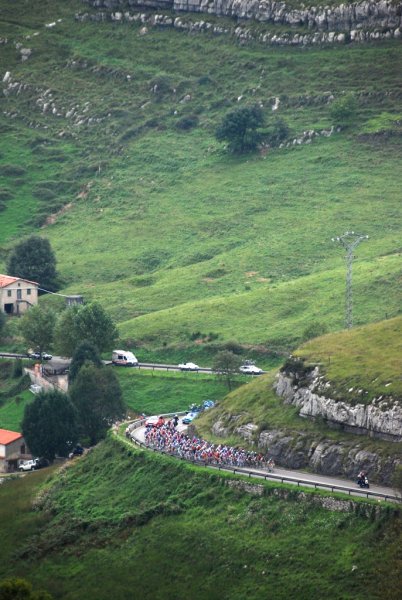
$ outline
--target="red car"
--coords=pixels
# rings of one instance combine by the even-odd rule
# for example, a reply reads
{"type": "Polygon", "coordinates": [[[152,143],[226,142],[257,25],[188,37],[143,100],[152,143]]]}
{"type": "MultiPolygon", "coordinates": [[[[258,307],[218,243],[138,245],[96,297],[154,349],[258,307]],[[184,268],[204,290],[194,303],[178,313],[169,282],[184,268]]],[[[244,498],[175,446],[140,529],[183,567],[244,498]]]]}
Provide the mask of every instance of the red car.
{"type": "Polygon", "coordinates": [[[148,427],[160,427],[165,424],[165,420],[163,416],[152,416],[148,418],[147,418],[145,422],[145,426],[148,427]]]}

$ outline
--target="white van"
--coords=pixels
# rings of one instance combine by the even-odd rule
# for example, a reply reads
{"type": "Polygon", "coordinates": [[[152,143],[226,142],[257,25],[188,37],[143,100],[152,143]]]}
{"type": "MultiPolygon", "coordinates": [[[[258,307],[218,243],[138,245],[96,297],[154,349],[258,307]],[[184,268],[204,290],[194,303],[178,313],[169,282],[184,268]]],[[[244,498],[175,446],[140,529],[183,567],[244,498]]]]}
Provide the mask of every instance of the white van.
{"type": "Polygon", "coordinates": [[[138,361],[132,352],[121,350],[114,350],[112,354],[112,363],[116,365],[123,366],[138,366],[138,361]]]}

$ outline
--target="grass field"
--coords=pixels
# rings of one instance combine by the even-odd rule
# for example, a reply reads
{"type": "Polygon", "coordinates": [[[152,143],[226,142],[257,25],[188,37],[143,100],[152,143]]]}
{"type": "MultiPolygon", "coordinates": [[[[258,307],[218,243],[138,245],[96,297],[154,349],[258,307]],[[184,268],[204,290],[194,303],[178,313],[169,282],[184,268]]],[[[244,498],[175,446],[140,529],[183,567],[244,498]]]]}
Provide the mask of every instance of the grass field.
{"type": "Polygon", "coordinates": [[[402,381],[401,377],[402,355],[402,318],[398,317],[387,321],[315,339],[302,346],[294,355],[304,358],[310,364],[319,364],[322,371],[325,375],[326,380],[332,382],[336,396],[353,403],[355,402],[366,403],[371,402],[374,398],[387,397],[399,402],[402,398],[402,381]]]}
{"type": "Polygon", "coordinates": [[[143,453],[118,442],[109,440],[57,476],[42,494],[42,512],[31,511],[30,499],[44,479],[40,471],[17,482],[0,486],[0,519],[2,528],[7,521],[7,538],[0,548],[0,575],[21,574],[32,581],[36,589],[45,588],[57,598],[79,599],[129,598],[139,590],[142,598],[219,598],[230,599],[272,597],[280,599],[295,595],[300,598],[320,599],[324,596],[355,599],[396,598],[397,548],[400,538],[400,528],[391,511],[384,510],[376,518],[377,508],[357,504],[354,512],[337,512],[322,508],[307,500],[301,501],[296,490],[289,490],[287,501],[279,498],[268,483],[261,497],[225,485],[229,478],[193,469],[174,460],[143,453]]]}
{"type": "Polygon", "coordinates": [[[140,36],[137,24],[74,22],[74,13],[84,8],[82,2],[43,1],[38,8],[27,1],[16,19],[12,1],[1,0],[0,37],[7,37],[0,60],[2,72],[11,71],[11,80],[24,86],[18,93],[3,83],[5,91],[0,154],[0,197],[6,198],[1,216],[0,269],[20,236],[45,225],[39,233],[49,238],[56,252],[65,293],[83,293],[87,300],[99,300],[118,322],[121,337],[153,351],[176,354],[179,346],[202,358],[210,333],[219,345],[233,340],[247,346],[289,350],[299,344],[311,322],[321,321],[330,332],[343,328],[344,265],[342,249],[330,240],[351,228],[371,236],[360,248],[355,263],[355,323],[362,324],[397,315],[400,310],[401,246],[400,194],[397,177],[402,151],[397,119],[400,114],[402,48],[398,42],[318,48],[269,48],[236,45],[230,38],[153,29],[140,36]],[[354,127],[307,145],[272,150],[265,156],[231,157],[214,138],[214,130],[228,110],[252,103],[262,103],[268,123],[275,96],[280,98],[278,115],[287,120],[295,138],[305,130],[331,127],[330,98],[353,92],[359,102],[354,127]],[[32,49],[31,57],[22,63],[14,47],[18,41],[32,49]],[[189,130],[181,128],[185,118],[192,118],[197,125],[189,130]],[[43,25],[61,19],[52,29],[43,25]]]}

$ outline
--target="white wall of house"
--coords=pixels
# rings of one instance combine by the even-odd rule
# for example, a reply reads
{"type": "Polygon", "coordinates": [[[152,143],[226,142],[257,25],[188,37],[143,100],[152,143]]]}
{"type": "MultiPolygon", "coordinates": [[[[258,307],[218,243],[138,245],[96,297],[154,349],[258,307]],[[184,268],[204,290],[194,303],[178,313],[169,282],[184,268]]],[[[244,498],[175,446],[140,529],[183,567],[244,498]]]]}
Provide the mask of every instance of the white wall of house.
{"type": "Polygon", "coordinates": [[[38,290],[35,284],[21,279],[11,283],[4,287],[0,288],[0,311],[10,314],[22,314],[32,305],[36,305],[38,301],[38,290]]]}
{"type": "Polygon", "coordinates": [[[8,444],[0,444],[0,472],[7,472],[9,469],[9,460],[14,464],[14,468],[19,460],[23,459],[24,460],[30,457],[29,451],[26,445],[23,437],[22,437],[8,444]]]}

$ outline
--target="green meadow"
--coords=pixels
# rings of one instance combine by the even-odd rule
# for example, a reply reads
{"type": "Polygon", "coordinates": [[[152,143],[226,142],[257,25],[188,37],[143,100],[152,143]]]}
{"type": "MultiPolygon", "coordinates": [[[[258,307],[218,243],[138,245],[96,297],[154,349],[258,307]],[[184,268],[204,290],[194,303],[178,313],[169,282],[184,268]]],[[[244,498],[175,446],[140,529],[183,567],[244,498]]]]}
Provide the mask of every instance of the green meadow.
{"type": "Polygon", "coordinates": [[[288,351],[300,342],[309,326],[318,321],[329,331],[342,330],[345,268],[342,249],[330,240],[350,229],[369,235],[369,240],[359,246],[354,266],[355,324],[365,324],[396,315],[400,312],[401,248],[400,196],[398,178],[402,147],[399,129],[401,46],[395,42],[304,49],[237,45],[229,36],[194,35],[152,28],[143,36],[137,24],[76,22],[73,14],[89,7],[79,2],[46,1],[37,6],[27,2],[16,20],[11,0],[1,0],[0,37],[8,37],[0,58],[2,72],[11,71],[11,82],[24,86],[18,92],[3,82],[4,108],[1,119],[0,188],[5,199],[0,222],[0,265],[20,236],[36,231],[50,239],[57,256],[64,293],[83,293],[86,300],[99,300],[118,322],[121,339],[151,351],[183,352],[202,357],[211,335],[219,347],[232,340],[246,347],[288,351]],[[317,136],[311,143],[270,150],[263,155],[230,156],[213,134],[226,112],[240,106],[261,102],[269,125],[275,98],[280,99],[277,115],[287,121],[291,130],[290,143],[308,130],[329,130],[333,124],[330,113],[331,99],[353,92],[358,106],[353,125],[329,137],[317,136]],[[22,63],[14,46],[19,42],[33,49],[30,58],[22,63]],[[59,19],[54,27],[46,29],[45,24],[59,19]]]}
{"type": "Polygon", "coordinates": [[[304,495],[294,488],[278,490],[268,483],[252,488],[233,487],[233,477],[191,467],[172,459],[137,450],[125,441],[109,438],[85,457],[56,472],[43,486],[45,471],[34,473],[0,487],[0,524],[6,527],[7,535],[0,547],[0,575],[21,575],[33,582],[34,589],[47,589],[55,598],[86,599],[166,598],[231,599],[271,597],[280,599],[290,597],[318,599],[325,597],[360,599],[397,598],[398,548],[401,533],[394,507],[378,507],[363,501],[350,505],[346,497],[346,513],[319,506],[319,494],[311,492],[304,495]]]}

